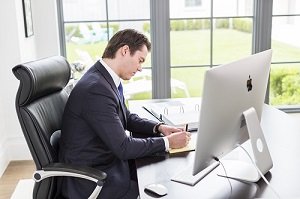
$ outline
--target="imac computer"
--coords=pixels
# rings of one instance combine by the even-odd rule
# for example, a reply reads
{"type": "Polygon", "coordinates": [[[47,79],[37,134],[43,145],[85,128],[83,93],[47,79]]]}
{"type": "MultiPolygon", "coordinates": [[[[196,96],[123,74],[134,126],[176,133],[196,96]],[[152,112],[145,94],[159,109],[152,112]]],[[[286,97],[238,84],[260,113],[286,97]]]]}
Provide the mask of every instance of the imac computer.
{"type": "MultiPolygon", "coordinates": [[[[205,75],[200,114],[197,135],[194,163],[188,168],[174,176],[171,180],[191,185],[195,184],[204,177],[211,171],[218,166],[219,162],[216,161],[249,139],[251,144],[256,165],[261,171],[264,174],[272,168],[273,164],[260,124],[270,69],[272,50],[267,50],[228,64],[221,65],[207,70],[205,75]]],[[[227,173],[226,177],[237,179],[250,182],[257,182],[260,178],[257,169],[253,164],[249,164],[244,161],[231,161],[225,162],[224,163],[227,173]]]]}

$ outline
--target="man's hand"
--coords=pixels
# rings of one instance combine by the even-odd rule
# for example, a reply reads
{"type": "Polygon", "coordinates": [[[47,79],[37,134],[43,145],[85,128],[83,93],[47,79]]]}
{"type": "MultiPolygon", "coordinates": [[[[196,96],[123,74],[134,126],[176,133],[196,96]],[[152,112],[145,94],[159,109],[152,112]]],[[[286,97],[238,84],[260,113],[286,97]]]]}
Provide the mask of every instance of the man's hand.
{"type": "Polygon", "coordinates": [[[163,124],[161,125],[160,125],[158,129],[160,133],[161,132],[163,135],[167,136],[173,134],[171,133],[179,132],[183,131],[183,129],[174,127],[172,126],[167,125],[163,124]]]}
{"type": "Polygon", "coordinates": [[[174,149],[179,148],[181,148],[187,146],[191,138],[191,136],[190,132],[184,131],[179,131],[181,132],[176,132],[171,134],[165,137],[169,138],[168,139],[169,143],[169,147],[174,149]]]}

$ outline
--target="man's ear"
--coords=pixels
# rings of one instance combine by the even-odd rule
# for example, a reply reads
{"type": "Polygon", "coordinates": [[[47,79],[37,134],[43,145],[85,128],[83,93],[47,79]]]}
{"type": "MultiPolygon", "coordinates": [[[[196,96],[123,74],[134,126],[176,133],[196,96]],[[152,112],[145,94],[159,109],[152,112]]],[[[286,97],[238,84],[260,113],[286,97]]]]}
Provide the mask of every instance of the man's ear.
{"type": "Polygon", "coordinates": [[[129,47],[128,45],[125,45],[121,47],[121,52],[123,56],[127,53],[129,53],[130,52],[129,47]]]}

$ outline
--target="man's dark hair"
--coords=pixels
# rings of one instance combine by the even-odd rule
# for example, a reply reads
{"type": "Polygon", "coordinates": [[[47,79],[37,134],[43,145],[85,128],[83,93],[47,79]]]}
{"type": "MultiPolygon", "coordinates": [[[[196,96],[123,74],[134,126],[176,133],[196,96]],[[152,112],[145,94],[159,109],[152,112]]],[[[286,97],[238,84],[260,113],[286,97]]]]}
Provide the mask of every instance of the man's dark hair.
{"type": "Polygon", "coordinates": [[[128,45],[130,50],[130,54],[133,55],[137,50],[141,50],[144,45],[146,46],[148,51],[152,50],[151,49],[151,44],[148,39],[144,34],[138,32],[138,31],[131,29],[126,29],[118,32],[110,39],[108,43],[102,56],[102,58],[115,58],[115,57],[117,50],[125,45],[128,45]]]}

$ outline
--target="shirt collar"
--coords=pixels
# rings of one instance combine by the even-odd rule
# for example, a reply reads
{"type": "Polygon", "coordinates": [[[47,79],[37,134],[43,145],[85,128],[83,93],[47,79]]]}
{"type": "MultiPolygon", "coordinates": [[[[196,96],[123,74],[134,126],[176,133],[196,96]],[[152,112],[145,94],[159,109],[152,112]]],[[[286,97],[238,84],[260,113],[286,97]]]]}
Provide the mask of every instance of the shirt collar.
{"type": "Polygon", "coordinates": [[[105,63],[101,57],[99,60],[99,61],[105,68],[111,76],[117,88],[118,88],[118,87],[121,82],[121,80],[119,76],[105,63]]]}

